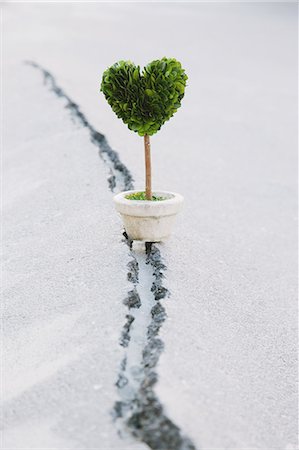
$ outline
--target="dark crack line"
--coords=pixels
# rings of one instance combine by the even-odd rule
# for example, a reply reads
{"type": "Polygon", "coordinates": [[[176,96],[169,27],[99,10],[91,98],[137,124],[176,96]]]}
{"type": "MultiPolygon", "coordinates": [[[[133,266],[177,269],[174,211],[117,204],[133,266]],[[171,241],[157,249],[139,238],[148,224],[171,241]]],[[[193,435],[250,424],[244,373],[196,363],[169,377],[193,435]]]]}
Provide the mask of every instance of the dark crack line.
{"type": "MultiPolygon", "coordinates": [[[[179,427],[172,422],[166,415],[162,405],[154,391],[154,387],[158,379],[156,367],[164,347],[162,340],[158,337],[160,329],[167,317],[165,309],[160,301],[169,296],[169,292],[163,285],[164,274],[167,268],[163,262],[160,251],[157,246],[151,243],[145,243],[144,258],[141,257],[141,264],[147,268],[147,275],[152,280],[150,289],[153,303],[150,310],[150,318],[147,328],[146,342],[142,350],[142,355],[139,368],[135,368],[131,363],[131,374],[128,368],[128,361],[126,356],[122,362],[118,380],[116,384],[119,389],[121,400],[115,403],[115,417],[123,420],[125,425],[136,438],[145,443],[152,449],[159,450],[196,450],[190,439],[183,435],[179,427]],[[137,379],[137,387],[132,391],[132,376],[134,383],[137,379]]],[[[138,298],[139,271],[145,269],[139,267],[136,257],[136,253],[132,249],[132,243],[125,234],[125,241],[130,247],[132,259],[128,265],[128,278],[133,285],[133,290],[129,291],[128,295],[124,302],[130,310],[142,307],[139,303],[131,302],[132,292],[136,292],[138,298]]],[[[130,338],[130,329],[135,320],[134,315],[130,314],[122,335],[121,345],[128,347],[130,338]]]]}
{"type": "MultiPolygon", "coordinates": [[[[127,430],[137,439],[145,443],[153,450],[196,450],[191,440],[182,434],[180,428],[171,421],[165,414],[163,407],[154,391],[154,387],[158,379],[156,367],[164,347],[162,340],[158,337],[159,331],[167,317],[165,309],[161,302],[165,297],[169,296],[169,292],[163,285],[164,274],[166,267],[162,260],[161,254],[158,246],[151,243],[146,243],[139,263],[131,241],[124,232],[124,242],[128,245],[131,259],[128,265],[128,279],[132,284],[133,289],[129,291],[124,302],[129,310],[122,332],[120,344],[126,348],[130,347],[132,327],[136,319],[132,311],[137,310],[142,307],[142,299],[139,295],[138,290],[141,263],[144,270],[148,270],[146,276],[150,278],[151,285],[149,289],[153,304],[150,310],[150,319],[146,328],[145,343],[142,349],[140,365],[137,369],[138,386],[130,386],[130,381],[126,378],[127,362],[127,355],[122,361],[116,386],[118,387],[121,399],[114,406],[114,419],[122,419],[127,430]],[[122,394],[126,391],[130,393],[127,397],[122,394]]],[[[100,156],[109,170],[108,182],[110,190],[113,192],[133,189],[133,179],[129,170],[121,161],[117,152],[110,147],[105,136],[97,131],[89,122],[78,106],[57,83],[53,75],[37,63],[31,61],[26,63],[41,72],[44,78],[44,83],[56,96],[65,100],[65,106],[78,124],[89,130],[91,142],[99,149],[100,156]]]]}
{"type": "Polygon", "coordinates": [[[109,172],[108,182],[110,190],[113,192],[122,191],[133,189],[133,178],[129,170],[121,161],[117,152],[111,148],[105,136],[97,131],[88,121],[86,117],[82,112],[79,107],[66,93],[61,87],[57,85],[56,81],[52,74],[37,63],[31,61],[27,61],[26,64],[38,69],[43,75],[44,79],[44,83],[56,96],[65,100],[65,108],[69,110],[72,118],[76,120],[79,125],[89,130],[91,142],[99,149],[100,156],[108,168],[109,172]]]}

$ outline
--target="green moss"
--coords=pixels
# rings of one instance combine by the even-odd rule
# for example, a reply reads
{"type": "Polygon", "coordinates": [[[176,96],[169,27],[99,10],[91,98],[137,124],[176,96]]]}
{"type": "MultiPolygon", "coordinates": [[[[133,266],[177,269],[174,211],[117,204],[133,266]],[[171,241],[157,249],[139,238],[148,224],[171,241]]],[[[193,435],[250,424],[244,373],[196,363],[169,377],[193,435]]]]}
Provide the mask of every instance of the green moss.
{"type": "MultiPolygon", "coordinates": [[[[126,199],[133,200],[147,200],[145,192],[144,191],[142,192],[136,192],[125,196],[126,199]]],[[[167,199],[165,198],[160,196],[152,195],[152,197],[151,201],[162,201],[167,199]]]]}

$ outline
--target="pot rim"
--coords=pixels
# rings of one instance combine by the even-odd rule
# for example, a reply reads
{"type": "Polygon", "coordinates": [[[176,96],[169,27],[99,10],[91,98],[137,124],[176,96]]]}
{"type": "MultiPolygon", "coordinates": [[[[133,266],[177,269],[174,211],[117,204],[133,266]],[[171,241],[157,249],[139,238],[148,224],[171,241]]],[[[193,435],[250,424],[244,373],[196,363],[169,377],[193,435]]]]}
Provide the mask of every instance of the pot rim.
{"type": "Polygon", "coordinates": [[[153,191],[153,194],[162,196],[167,195],[170,197],[163,200],[158,201],[146,200],[142,200],[128,199],[124,196],[134,193],[143,191],[140,189],[135,189],[133,190],[123,191],[117,194],[113,198],[114,202],[119,204],[137,206],[149,206],[152,208],[157,208],[162,206],[160,205],[171,205],[181,203],[184,201],[184,197],[180,194],[170,191],[166,191],[157,189],[153,191]]]}

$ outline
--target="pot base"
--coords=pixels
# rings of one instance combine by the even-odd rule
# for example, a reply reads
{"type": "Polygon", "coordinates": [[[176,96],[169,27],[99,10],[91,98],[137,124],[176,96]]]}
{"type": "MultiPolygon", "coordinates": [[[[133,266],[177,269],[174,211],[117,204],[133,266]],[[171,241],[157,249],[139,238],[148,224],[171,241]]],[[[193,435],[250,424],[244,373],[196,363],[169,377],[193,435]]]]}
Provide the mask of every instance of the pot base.
{"type": "Polygon", "coordinates": [[[175,215],[170,216],[158,217],[144,217],[128,216],[121,214],[126,232],[130,239],[135,240],[150,242],[159,242],[168,238],[170,234],[174,224],[175,220],[175,215]]]}

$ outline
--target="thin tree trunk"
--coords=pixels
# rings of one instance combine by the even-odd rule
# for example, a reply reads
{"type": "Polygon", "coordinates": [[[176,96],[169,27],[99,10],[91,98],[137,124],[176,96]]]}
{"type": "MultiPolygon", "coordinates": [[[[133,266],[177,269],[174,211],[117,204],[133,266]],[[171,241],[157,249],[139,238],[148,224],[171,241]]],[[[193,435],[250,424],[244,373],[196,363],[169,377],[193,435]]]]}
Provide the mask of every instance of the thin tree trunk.
{"type": "Polygon", "coordinates": [[[150,143],[150,139],[149,135],[145,134],[144,137],[145,158],[145,165],[146,185],[146,199],[148,200],[152,200],[152,196],[151,175],[151,154],[150,143]]]}

